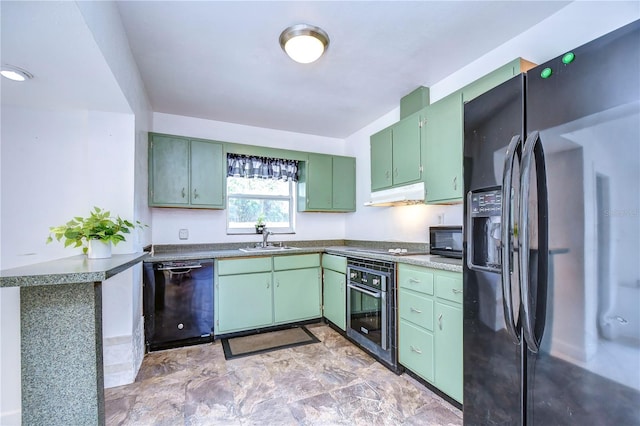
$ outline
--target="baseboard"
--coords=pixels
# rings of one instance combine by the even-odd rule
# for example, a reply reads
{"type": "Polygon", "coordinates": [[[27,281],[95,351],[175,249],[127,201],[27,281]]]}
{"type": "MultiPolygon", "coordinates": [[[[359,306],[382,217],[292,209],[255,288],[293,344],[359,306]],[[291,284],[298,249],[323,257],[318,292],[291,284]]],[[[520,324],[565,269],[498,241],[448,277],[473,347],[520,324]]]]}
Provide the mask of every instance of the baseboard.
{"type": "Polygon", "coordinates": [[[21,426],[21,410],[13,410],[15,411],[0,412],[0,425],[5,426],[21,426]]]}

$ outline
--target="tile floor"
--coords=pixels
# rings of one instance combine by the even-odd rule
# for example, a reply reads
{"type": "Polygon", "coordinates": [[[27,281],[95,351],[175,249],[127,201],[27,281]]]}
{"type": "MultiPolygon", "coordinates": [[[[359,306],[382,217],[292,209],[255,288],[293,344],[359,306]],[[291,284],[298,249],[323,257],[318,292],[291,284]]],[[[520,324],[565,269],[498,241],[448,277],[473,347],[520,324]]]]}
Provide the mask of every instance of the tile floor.
{"type": "Polygon", "coordinates": [[[146,355],[136,381],[131,384],[105,390],[106,425],[400,425],[462,425],[462,412],[405,374],[398,377],[326,325],[316,324],[308,327],[322,342],[226,361],[220,342],[150,353],[146,355]]]}

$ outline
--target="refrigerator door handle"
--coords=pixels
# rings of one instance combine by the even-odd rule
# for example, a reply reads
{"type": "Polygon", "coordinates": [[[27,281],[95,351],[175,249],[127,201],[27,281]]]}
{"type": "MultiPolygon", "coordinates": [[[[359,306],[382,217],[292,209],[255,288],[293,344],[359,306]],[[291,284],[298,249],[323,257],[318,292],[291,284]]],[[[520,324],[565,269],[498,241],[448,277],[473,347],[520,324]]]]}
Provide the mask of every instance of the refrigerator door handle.
{"type": "Polygon", "coordinates": [[[512,182],[513,172],[513,166],[518,148],[521,144],[521,135],[515,135],[511,140],[508,146],[505,156],[505,162],[503,171],[502,186],[501,227],[501,239],[502,243],[501,258],[501,275],[503,295],[503,304],[504,316],[507,330],[514,343],[519,344],[521,341],[521,337],[515,322],[515,318],[513,306],[511,275],[511,254],[513,250],[511,235],[512,182]]]}
{"type": "Polygon", "coordinates": [[[520,184],[520,215],[521,231],[519,236],[520,246],[519,256],[520,270],[520,290],[523,313],[523,320],[522,325],[524,338],[530,351],[536,354],[539,350],[545,321],[548,260],[548,204],[545,159],[539,132],[534,130],[529,136],[524,143],[520,184]],[[529,234],[529,214],[530,182],[532,163],[535,157],[536,173],[538,232],[538,243],[537,280],[535,290],[535,305],[532,306],[532,301],[530,277],[530,262],[531,250],[529,234]]]}

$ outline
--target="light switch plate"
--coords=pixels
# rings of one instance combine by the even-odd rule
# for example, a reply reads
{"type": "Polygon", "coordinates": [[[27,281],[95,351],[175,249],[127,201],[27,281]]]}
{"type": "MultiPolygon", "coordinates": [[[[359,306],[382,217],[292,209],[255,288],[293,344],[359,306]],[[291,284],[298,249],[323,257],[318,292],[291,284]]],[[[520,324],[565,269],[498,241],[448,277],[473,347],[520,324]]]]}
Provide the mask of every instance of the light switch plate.
{"type": "Polygon", "coordinates": [[[187,240],[189,236],[189,234],[188,229],[180,229],[179,232],[179,239],[182,240],[187,240]]]}

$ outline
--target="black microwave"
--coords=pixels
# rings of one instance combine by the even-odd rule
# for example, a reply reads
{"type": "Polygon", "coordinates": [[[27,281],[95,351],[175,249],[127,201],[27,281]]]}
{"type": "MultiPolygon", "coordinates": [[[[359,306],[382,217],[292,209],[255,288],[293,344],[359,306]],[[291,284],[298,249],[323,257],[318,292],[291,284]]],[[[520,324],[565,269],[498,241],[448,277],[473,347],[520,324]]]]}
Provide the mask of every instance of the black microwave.
{"type": "Polygon", "coordinates": [[[429,228],[429,250],[431,254],[461,259],[463,254],[463,241],[462,226],[433,226],[429,228]]]}

